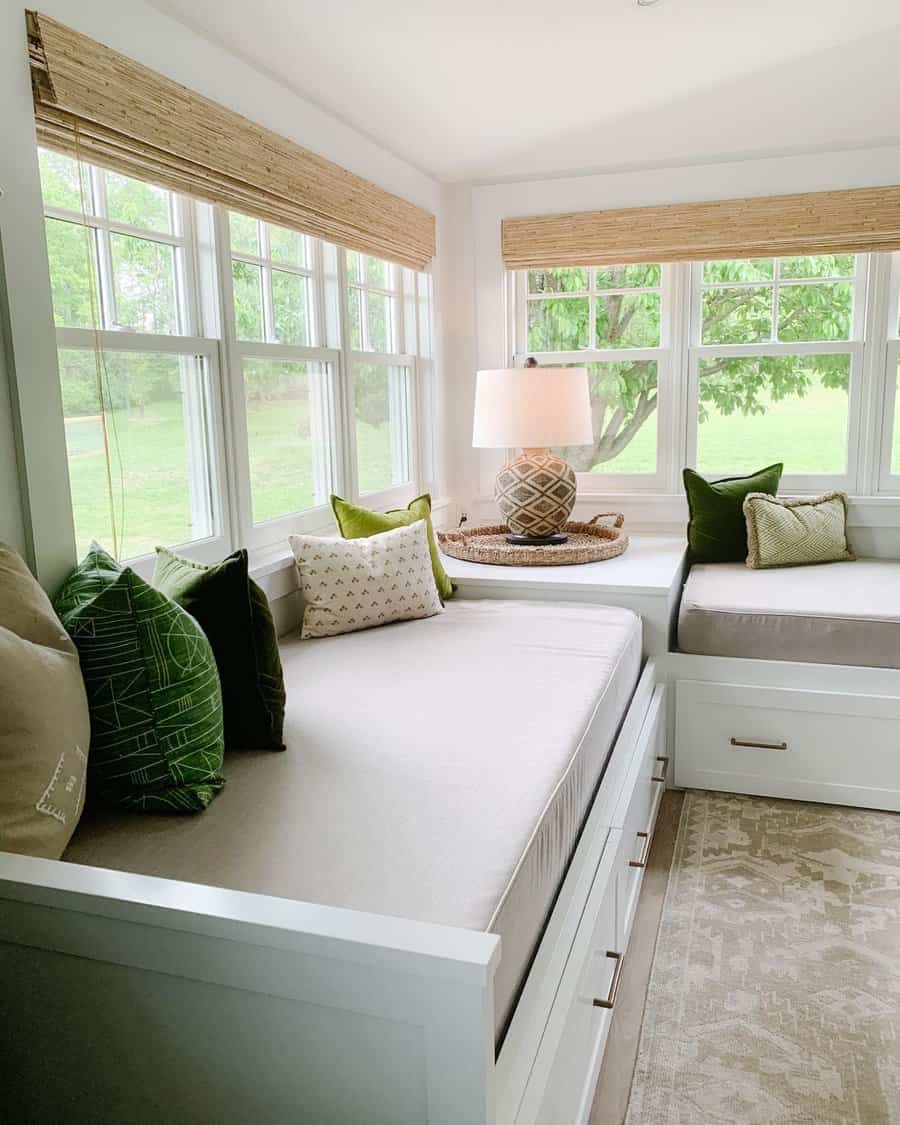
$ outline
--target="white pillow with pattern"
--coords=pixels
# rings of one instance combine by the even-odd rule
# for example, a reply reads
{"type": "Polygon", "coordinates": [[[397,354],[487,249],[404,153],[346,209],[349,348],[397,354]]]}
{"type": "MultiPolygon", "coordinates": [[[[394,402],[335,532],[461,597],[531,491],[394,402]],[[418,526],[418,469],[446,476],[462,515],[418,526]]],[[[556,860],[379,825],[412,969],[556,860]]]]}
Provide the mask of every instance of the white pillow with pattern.
{"type": "Polygon", "coordinates": [[[421,521],[361,539],[326,538],[308,535],[290,535],[290,542],[296,562],[305,609],[301,636],[305,638],[331,636],[398,621],[425,618],[444,612],[434,577],[427,535],[426,521],[421,521]]]}

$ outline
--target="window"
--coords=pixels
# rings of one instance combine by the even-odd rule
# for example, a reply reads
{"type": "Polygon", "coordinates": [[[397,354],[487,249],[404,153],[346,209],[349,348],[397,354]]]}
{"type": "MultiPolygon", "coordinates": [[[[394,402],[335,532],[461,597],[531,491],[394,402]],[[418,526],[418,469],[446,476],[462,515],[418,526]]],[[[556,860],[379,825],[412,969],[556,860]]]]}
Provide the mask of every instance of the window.
{"type": "Polygon", "coordinates": [[[64,156],[42,151],[40,158],[74,522],[79,555],[96,539],[125,558],[148,554],[157,543],[219,545],[224,527],[221,487],[216,468],[214,411],[219,392],[216,343],[197,336],[198,308],[191,245],[191,216],[187,202],[162,189],[110,172],[83,166],[64,156]]]}
{"type": "Polygon", "coordinates": [[[579,473],[604,474],[604,487],[609,487],[611,480],[634,487],[661,487],[666,469],[660,456],[660,414],[668,413],[667,376],[671,360],[669,320],[670,316],[671,270],[658,264],[519,271],[517,278],[517,306],[523,310],[516,329],[515,362],[520,365],[532,354],[544,365],[585,366],[589,371],[594,428],[594,444],[559,451],[579,473]]]}
{"type": "Polygon", "coordinates": [[[430,276],[348,251],[266,222],[202,205],[154,186],[41,150],[40,160],[77,550],[81,555],[95,538],[123,558],[139,560],[163,543],[211,560],[239,543],[258,548],[281,541],[290,530],[324,530],[331,526],[329,495],[333,491],[377,505],[406,502],[420,485],[428,458],[427,430],[416,427],[429,410],[431,369],[430,276]]]}
{"type": "Polygon", "coordinates": [[[350,390],[354,414],[355,474],[358,494],[366,496],[389,492],[412,480],[414,463],[411,385],[415,353],[419,348],[419,296],[415,273],[364,254],[347,251],[345,255],[347,320],[352,369],[350,390]]]}
{"type": "Polygon", "coordinates": [[[696,468],[713,475],[749,472],[763,464],[784,461],[786,483],[802,488],[817,485],[846,485],[850,479],[850,425],[861,361],[865,271],[856,255],[826,255],[814,257],[707,262],[694,266],[694,307],[691,356],[695,391],[696,468]]]}
{"type": "Polygon", "coordinates": [[[511,344],[516,365],[534,355],[540,365],[586,365],[590,374],[594,429],[594,446],[559,451],[583,474],[579,486],[584,493],[642,488],[670,494],[680,492],[680,471],[686,464],[711,477],[739,475],[777,461],[785,462],[784,489],[795,494],[841,488],[855,493],[900,492],[900,253],[896,254],[840,254],[669,264],[519,270],[510,274],[511,344]]]}

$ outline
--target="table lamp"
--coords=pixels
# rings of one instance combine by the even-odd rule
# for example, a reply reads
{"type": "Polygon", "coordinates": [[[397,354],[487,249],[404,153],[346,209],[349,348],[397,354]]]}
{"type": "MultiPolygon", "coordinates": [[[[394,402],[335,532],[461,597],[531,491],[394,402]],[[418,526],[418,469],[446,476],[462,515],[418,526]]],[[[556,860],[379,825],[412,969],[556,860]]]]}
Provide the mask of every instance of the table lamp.
{"type": "Polygon", "coordinates": [[[523,453],[506,464],[496,476],[494,497],[510,531],[508,542],[523,545],[553,545],[565,542],[568,537],[561,531],[573,510],[576,496],[576,475],[569,464],[551,452],[549,446],[592,445],[593,437],[588,377],[586,368],[538,367],[531,361],[526,368],[478,371],[477,376],[472,445],[476,448],[521,448],[523,453]]]}

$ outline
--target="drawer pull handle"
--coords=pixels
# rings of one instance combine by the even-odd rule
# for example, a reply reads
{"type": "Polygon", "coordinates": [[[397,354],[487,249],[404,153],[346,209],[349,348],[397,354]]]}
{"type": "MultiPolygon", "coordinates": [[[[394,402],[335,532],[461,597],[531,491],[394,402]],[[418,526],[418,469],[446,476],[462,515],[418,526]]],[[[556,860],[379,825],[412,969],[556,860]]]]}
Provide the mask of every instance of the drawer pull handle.
{"type": "Polygon", "coordinates": [[[735,747],[753,748],[766,750],[781,751],[786,751],[788,748],[787,742],[783,741],[778,743],[743,740],[731,737],[730,744],[735,747]]]}
{"type": "Polygon", "coordinates": [[[651,777],[651,781],[665,783],[667,779],[666,776],[670,759],[668,756],[657,756],[655,760],[662,764],[660,775],[655,775],[651,777]]]}
{"type": "Polygon", "coordinates": [[[653,832],[639,831],[637,837],[644,840],[644,842],[639,860],[629,860],[629,866],[636,868],[646,868],[653,839],[653,832]]]}
{"type": "Polygon", "coordinates": [[[603,999],[594,998],[592,1002],[594,1007],[608,1009],[612,1009],[614,1005],[619,987],[624,961],[624,954],[620,952],[610,951],[606,951],[606,957],[615,960],[616,964],[613,972],[607,997],[603,999]]]}

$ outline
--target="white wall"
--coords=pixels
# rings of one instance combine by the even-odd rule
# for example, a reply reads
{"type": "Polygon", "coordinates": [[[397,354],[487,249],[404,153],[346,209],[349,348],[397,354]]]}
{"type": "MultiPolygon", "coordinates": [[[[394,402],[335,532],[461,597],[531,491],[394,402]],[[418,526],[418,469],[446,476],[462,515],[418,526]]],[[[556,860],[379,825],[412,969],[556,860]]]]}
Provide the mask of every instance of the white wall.
{"type": "MultiPolygon", "coordinates": [[[[506,349],[504,278],[500,239],[502,219],[516,216],[791,193],[900,183],[900,146],[872,149],[598,175],[588,175],[481,185],[471,188],[471,227],[460,226],[459,237],[471,236],[476,299],[469,328],[459,319],[454,325],[455,337],[475,339],[475,364],[454,373],[454,387],[461,403],[471,402],[475,368],[503,367],[509,360],[506,349]]],[[[481,517],[488,517],[493,510],[490,498],[494,474],[503,456],[493,451],[478,452],[457,447],[451,489],[462,504],[481,517]]],[[[628,524],[660,527],[663,522],[683,528],[685,513],[667,497],[667,519],[661,520],[659,500],[633,498],[628,524]]],[[[471,310],[460,304],[457,315],[465,316],[471,310]]],[[[456,245],[455,254],[463,256],[466,248],[456,245]]],[[[900,523],[900,513],[889,518],[900,523]]]]}
{"type": "Polygon", "coordinates": [[[25,524],[23,518],[12,409],[7,368],[7,349],[6,304],[2,281],[2,240],[0,240],[0,542],[10,545],[28,557],[30,553],[25,542],[25,524]]]}
{"type": "MultiPolygon", "coordinates": [[[[0,0],[0,205],[0,233],[3,237],[9,294],[10,338],[24,437],[24,473],[31,502],[31,523],[38,577],[50,589],[58,583],[73,562],[73,541],[61,410],[26,47],[24,4],[19,0],[0,0]]],[[[139,0],[43,0],[40,10],[392,191],[437,214],[440,234],[440,186],[427,176],[242,61],[139,0]]],[[[0,501],[13,493],[13,474],[6,454],[5,405],[0,393],[0,501]]],[[[439,345],[435,354],[438,382],[443,373],[439,345]]],[[[436,477],[446,479],[444,466],[437,466],[436,477]]]]}

